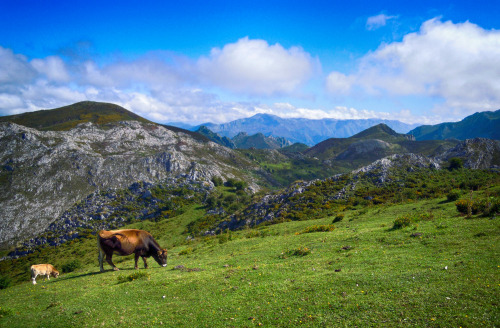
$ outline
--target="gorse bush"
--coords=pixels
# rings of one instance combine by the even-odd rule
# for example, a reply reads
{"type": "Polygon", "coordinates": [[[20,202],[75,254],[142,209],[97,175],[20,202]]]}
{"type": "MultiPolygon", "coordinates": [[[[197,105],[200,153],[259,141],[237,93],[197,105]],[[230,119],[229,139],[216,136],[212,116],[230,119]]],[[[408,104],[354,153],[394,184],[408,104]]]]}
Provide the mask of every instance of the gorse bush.
{"type": "Polygon", "coordinates": [[[314,226],[310,226],[303,230],[301,233],[305,233],[322,232],[326,232],[333,231],[335,228],[335,226],[331,225],[312,225],[314,226]]]}
{"type": "Polygon", "coordinates": [[[447,201],[452,202],[452,201],[456,201],[460,198],[461,194],[460,190],[452,190],[445,196],[447,197],[447,201]]]}
{"type": "Polygon", "coordinates": [[[133,281],[138,279],[142,279],[146,278],[149,279],[150,277],[149,273],[148,273],[144,271],[139,271],[132,274],[124,276],[118,276],[117,279],[119,283],[123,283],[133,281]]]}
{"type": "Polygon", "coordinates": [[[1,275],[3,276],[0,276],[0,289],[4,289],[8,288],[11,284],[12,281],[10,277],[1,275]]]}
{"type": "Polygon", "coordinates": [[[332,223],[336,223],[342,221],[344,217],[344,215],[342,214],[337,214],[333,220],[332,223]]]}
{"type": "Polygon", "coordinates": [[[413,220],[412,219],[410,216],[406,215],[404,216],[398,217],[393,223],[393,229],[398,229],[409,226],[411,225],[413,220]]]}

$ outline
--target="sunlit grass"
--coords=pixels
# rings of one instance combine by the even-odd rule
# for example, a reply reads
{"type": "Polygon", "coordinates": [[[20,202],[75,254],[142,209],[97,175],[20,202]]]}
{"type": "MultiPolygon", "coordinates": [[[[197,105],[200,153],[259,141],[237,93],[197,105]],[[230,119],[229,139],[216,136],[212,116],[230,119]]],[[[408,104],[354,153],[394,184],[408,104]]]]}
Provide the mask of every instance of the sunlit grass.
{"type": "Polygon", "coordinates": [[[301,233],[310,227],[331,224],[333,217],[310,221],[288,222],[256,229],[232,232],[224,241],[217,237],[204,237],[189,241],[179,237],[183,228],[198,211],[195,207],[185,212],[178,222],[142,223],[164,244],[172,244],[167,268],[162,268],[153,262],[148,269],[133,270],[133,257],[127,257],[117,264],[121,271],[98,274],[96,249],[88,248],[96,260],[76,271],[48,281],[40,280],[36,286],[31,285],[26,275],[26,282],[0,291],[1,325],[7,327],[125,326],[210,327],[249,327],[256,326],[287,327],[300,325],[314,327],[390,326],[493,327],[500,323],[498,308],[500,291],[499,242],[500,222],[496,219],[476,217],[468,219],[458,215],[453,203],[445,203],[442,199],[409,203],[390,207],[375,206],[368,209],[345,211],[343,221],[336,223],[333,231],[301,233]],[[392,230],[393,222],[398,216],[433,212],[432,219],[418,221],[408,227],[392,230]],[[308,249],[307,256],[292,255],[293,251],[308,249]],[[185,270],[173,270],[181,264],[185,270]],[[191,252],[181,252],[189,247],[191,252]]]}

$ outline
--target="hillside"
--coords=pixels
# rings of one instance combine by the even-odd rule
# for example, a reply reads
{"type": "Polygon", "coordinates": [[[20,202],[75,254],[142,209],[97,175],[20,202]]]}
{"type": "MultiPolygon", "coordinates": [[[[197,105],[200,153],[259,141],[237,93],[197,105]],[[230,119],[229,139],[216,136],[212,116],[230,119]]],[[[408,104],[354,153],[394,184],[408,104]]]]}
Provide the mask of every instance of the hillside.
{"type": "MultiPolygon", "coordinates": [[[[1,261],[0,325],[5,327],[74,326],[104,326],[115,323],[132,327],[153,326],[185,327],[190,326],[224,327],[231,326],[312,327],[337,325],[346,327],[370,325],[394,327],[404,325],[424,327],[445,326],[497,326],[500,322],[497,306],[499,301],[497,255],[500,250],[497,220],[493,219],[500,208],[499,174],[490,171],[429,169],[426,163],[410,158],[387,166],[387,177],[395,176],[393,181],[380,182],[382,162],[351,174],[358,175],[357,187],[350,196],[330,201],[330,208],[323,201],[337,194],[335,183],[349,187],[350,179],[329,180],[310,184],[293,200],[304,215],[276,220],[273,224],[247,225],[240,231],[226,231],[218,235],[195,235],[188,231],[193,224],[206,218],[205,209],[197,204],[186,205],[182,214],[155,222],[146,220],[127,226],[150,231],[161,246],[169,248],[168,267],[163,269],[150,259],[150,269],[133,270],[133,256],[112,258],[120,271],[98,272],[95,237],[91,236],[56,247],[48,247],[20,259],[1,261]],[[38,277],[38,285],[31,284],[27,270],[30,263],[51,262],[63,273],[59,278],[48,281],[38,277]],[[469,218],[457,210],[460,203],[472,198],[474,211],[469,218]],[[486,199],[495,200],[490,208],[478,206],[486,199]],[[448,201],[446,194],[457,196],[458,201],[448,201]],[[401,176],[405,178],[403,190],[398,190],[401,176]]],[[[234,194],[228,189],[218,187],[219,192],[234,194]]]]}
{"type": "Polygon", "coordinates": [[[417,125],[410,125],[397,121],[390,120],[372,119],[347,120],[327,119],[316,120],[300,118],[282,118],[277,116],[266,114],[258,114],[251,117],[237,120],[221,124],[208,123],[202,124],[212,131],[226,137],[232,138],[242,131],[249,135],[253,135],[257,133],[262,133],[267,136],[271,135],[285,138],[293,143],[299,142],[311,146],[330,138],[346,138],[378,124],[383,123],[400,132],[406,133],[417,125]]]}
{"type": "Polygon", "coordinates": [[[256,148],[259,149],[277,149],[289,146],[291,145],[291,142],[281,137],[266,136],[261,133],[257,133],[253,135],[249,135],[245,132],[241,132],[232,138],[232,140],[237,148],[242,149],[256,148]]]}
{"type": "Polygon", "coordinates": [[[500,110],[492,112],[493,111],[479,112],[469,116],[458,122],[447,123],[443,123],[435,125],[426,125],[418,127],[407,133],[415,136],[416,140],[442,140],[452,138],[462,140],[476,138],[486,138],[500,140],[500,110]]]}
{"type": "Polygon", "coordinates": [[[71,105],[49,110],[43,110],[15,115],[0,117],[0,122],[10,122],[44,131],[66,131],[71,129],[82,123],[92,123],[100,125],[108,123],[123,121],[136,121],[144,123],[153,123],[115,104],[87,101],[83,101],[71,105]]]}
{"type": "Polygon", "coordinates": [[[3,215],[0,224],[0,246],[5,247],[12,246],[14,242],[36,236],[61,216],[64,211],[93,192],[113,188],[125,188],[138,181],[154,183],[170,178],[185,177],[193,181],[205,182],[210,186],[212,177],[220,177],[223,181],[236,177],[246,181],[253,190],[259,190],[257,175],[252,176],[250,172],[259,168],[238,153],[214,143],[193,138],[189,133],[175,132],[159,125],[134,121],[126,121],[100,125],[92,123],[81,124],[68,131],[41,131],[11,123],[0,123],[0,179],[2,186],[0,193],[0,205],[3,215]]]}
{"type": "Polygon", "coordinates": [[[395,154],[414,153],[429,156],[434,156],[456,145],[458,141],[431,141],[425,142],[415,141],[411,135],[399,134],[384,124],[379,124],[352,136],[348,138],[332,138],[324,141],[304,151],[304,155],[317,158],[335,165],[352,169],[368,164],[378,159],[395,154]]]}

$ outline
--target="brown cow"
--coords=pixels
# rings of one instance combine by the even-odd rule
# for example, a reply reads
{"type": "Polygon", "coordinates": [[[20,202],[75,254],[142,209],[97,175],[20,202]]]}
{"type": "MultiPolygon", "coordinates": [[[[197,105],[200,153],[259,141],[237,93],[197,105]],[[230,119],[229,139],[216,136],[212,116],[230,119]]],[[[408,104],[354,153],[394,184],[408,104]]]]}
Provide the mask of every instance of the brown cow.
{"type": "Polygon", "coordinates": [[[58,272],[53,265],[49,264],[39,264],[37,265],[32,265],[31,268],[31,272],[32,282],[35,286],[36,282],[36,278],[38,275],[47,276],[47,279],[50,280],[50,276],[57,278],[59,274],[59,270],[58,272]]]}
{"type": "Polygon", "coordinates": [[[151,234],[143,230],[131,229],[123,229],[110,231],[101,230],[97,236],[99,251],[99,259],[100,271],[104,273],[103,262],[103,255],[106,255],[106,260],[113,268],[113,270],[120,270],[113,264],[112,260],[113,252],[121,256],[129,255],[133,253],[135,254],[135,269],[139,269],[137,264],[139,257],[143,258],[145,268],[149,267],[148,266],[145,258],[152,256],[160,266],[167,267],[167,250],[160,247],[151,234]]]}

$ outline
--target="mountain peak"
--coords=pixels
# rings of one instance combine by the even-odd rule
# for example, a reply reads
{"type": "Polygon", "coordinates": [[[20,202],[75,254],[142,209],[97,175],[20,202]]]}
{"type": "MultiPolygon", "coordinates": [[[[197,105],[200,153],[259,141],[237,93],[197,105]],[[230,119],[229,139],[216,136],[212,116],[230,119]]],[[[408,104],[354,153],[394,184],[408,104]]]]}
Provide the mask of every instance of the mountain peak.
{"type": "Polygon", "coordinates": [[[53,109],[42,110],[15,115],[0,117],[0,122],[11,122],[40,130],[47,130],[58,131],[69,130],[81,123],[91,122],[95,124],[104,124],[121,121],[137,121],[145,123],[153,123],[139,116],[120,106],[114,104],[108,103],[89,101],[81,101],[74,104],[53,109]]]}
{"type": "Polygon", "coordinates": [[[381,137],[385,136],[398,137],[402,135],[398,133],[392,129],[387,125],[383,123],[380,123],[350,137],[351,138],[362,138],[367,139],[365,138],[381,139],[381,137]]]}

